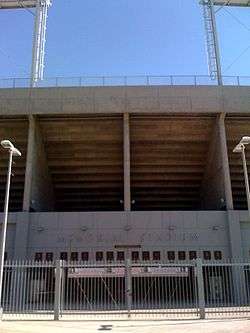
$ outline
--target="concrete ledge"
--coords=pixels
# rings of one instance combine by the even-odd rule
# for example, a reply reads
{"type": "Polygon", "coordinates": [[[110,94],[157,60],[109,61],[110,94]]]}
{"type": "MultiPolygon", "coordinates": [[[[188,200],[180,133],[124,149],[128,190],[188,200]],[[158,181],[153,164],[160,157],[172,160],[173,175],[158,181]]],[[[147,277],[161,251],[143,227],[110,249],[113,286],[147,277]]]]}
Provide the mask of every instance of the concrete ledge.
{"type": "Polygon", "coordinates": [[[248,113],[250,109],[250,87],[236,87],[226,86],[222,87],[206,86],[150,86],[146,87],[138,86],[132,87],[115,87],[49,88],[31,88],[0,89],[0,115],[52,114],[76,114],[99,113],[122,113],[126,112],[133,113],[216,113],[222,112],[231,113],[248,113]]]}

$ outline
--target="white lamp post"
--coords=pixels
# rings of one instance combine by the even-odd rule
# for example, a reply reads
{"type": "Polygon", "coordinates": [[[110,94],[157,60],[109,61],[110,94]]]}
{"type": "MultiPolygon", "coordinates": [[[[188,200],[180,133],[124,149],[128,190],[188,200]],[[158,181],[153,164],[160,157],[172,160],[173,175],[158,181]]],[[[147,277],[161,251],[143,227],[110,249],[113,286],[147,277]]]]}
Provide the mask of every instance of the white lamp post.
{"type": "Polygon", "coordinates": [[[241,153],[242,157],[243,167],[244,172],[245,184],[247,199],[248,210],[249,220],[250,218],[250,196],[249,183],[247,167],[245,152],[246,145],[250,144],[250,137],[246,136],[244,136],[234,149],[233,152],[236,153],[241,153]]]}
{"type": "Polygon", "coordinates": [[[2,147],[8,150],[9,152],[9,160],[7,178],[6,191],[5,195],[4,212],[4,218],[2,228],[1,238],[0,249],[0,305],[1,317],[2,315],[3,308],[2,303],[2,299],[3,279],[4,257],[5,249],[6,237],[7,225],[8,215],[9,197],[10,185],[13,156],[21,156],[21,152],[16,148],[14,146],[9,140],[2,140],[1,143],[2,147]]]}

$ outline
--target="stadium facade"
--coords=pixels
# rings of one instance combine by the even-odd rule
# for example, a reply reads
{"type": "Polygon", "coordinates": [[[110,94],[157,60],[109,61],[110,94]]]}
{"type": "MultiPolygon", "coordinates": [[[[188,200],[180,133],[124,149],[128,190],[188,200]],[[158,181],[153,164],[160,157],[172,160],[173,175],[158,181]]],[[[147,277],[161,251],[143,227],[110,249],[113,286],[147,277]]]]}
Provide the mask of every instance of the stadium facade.
{"type": "MultiPolygon", "coordinates": [[[[250,134],[250,87],[212,86],[137,86],[111,87],[68,87],[0,89],[1,139],[10,139],[23,154],[20,159],[15,159],[11,188],[6,255],[8,259],[60,259],[106,260],[121,259],[129,255],[132,259],[177,260],[200,258],[216,260],[238,257],[250,258],[250,220],[248,214],[241,157],[231,152],[242,136],[250,134]]],[[[0,154],[1,172],[0,204],[3,211],[8,155],[3,149],[0,154]]],[[[247,150],[247,160],[250,155],[247,150]]]]}

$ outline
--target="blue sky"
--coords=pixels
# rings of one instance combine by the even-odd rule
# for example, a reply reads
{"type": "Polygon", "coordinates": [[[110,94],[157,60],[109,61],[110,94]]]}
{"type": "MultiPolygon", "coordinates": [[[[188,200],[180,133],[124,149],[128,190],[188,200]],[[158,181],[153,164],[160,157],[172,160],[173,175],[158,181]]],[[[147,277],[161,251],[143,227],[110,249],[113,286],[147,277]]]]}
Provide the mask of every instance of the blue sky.
{"type": "MultiPolygon", "coordinates": [[[[204,31],[201,8],[196,0],[53,0],[53,5],[49,11],[47,35],[45,76],[116,75],[132,75],[207,74],[207,66],[204,37],[204,31]]],[[[28,77],[30,71],[33,24],[33,16],[25,10],[7,11],[3,9],[0,13],[0,77],[28,77]]],[[[218,28],[220,39],[223,73],[227,75],[250,75],[250,9],[228,9],[242,24],[238,22],[223,9],[217,15],[218,28]],[[248,47],[248,51],[228,69],[226,68],[248,47]]]]}

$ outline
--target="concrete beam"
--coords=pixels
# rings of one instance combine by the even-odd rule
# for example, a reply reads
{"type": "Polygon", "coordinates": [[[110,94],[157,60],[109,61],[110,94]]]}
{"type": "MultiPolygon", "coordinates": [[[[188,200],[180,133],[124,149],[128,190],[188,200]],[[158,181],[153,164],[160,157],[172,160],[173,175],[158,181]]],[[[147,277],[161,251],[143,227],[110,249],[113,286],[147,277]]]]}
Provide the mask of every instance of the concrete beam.
{"type": "Polygon", "coordinates": [[[27,155],[25,177],[25,182],[23,202],[23,211],[28,211],[32,210],[37,211],[48,211],[53,210],[54,204],[54,199],[52,183],[50,173],[49,171],[41,133],[39,126],[34,116],[29,116],[29,127],[28,142],[27,155]]]}
{"type": "Polygon", "coordinates": [[[68,114],[120,114],[126,112],[137,114],[146,114],[144,113],[157,114],[161,113],[168,114],[179,113],[183,114],[194,113],[220,113],[220,112],[248,114],[250,105],[249,97],[250,93],[250,87],[242,86],[238,87],[234,86],[225,86],[221,87],[213,86],[149,86],[128,87],[82,87],[40,88],[0,89],[0,114],[9,115],[41,114],[45,115],[68,114]]]}

